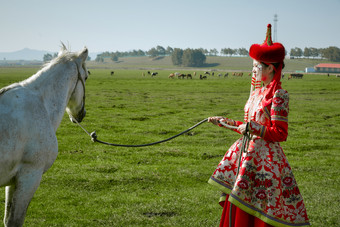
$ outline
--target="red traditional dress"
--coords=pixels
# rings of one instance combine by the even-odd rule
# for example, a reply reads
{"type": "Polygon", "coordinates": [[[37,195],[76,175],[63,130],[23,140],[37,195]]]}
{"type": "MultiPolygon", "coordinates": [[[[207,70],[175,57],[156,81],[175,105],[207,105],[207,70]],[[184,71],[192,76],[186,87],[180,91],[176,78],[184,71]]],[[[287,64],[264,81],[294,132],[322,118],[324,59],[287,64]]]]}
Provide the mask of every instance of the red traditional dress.
{"type": "MultiPolygon", "coordinates": [[[[245,106],[245,122],[249,122],[249,129],[251,136],[248,150],[242,155],[238,177],[236,176],[239,156],[243,138],[241,138],[234,143],[227,152],[209,180],[209,183],[216,186],[229,196],[228,201],[247,213],[252,215],[271,225],[278,226],[304,226],[309,225],[308,219],[304,203],[292,171],[287,159],[281,147],[279,142],[285,141],[288,134],[288,113],[289,109],[288,105],[289,97],[288,93],[282,89],[277,90],[273,96],[271,108],[262,106],[266,88],[268,87],[263,87],[254,91],[249,98],[245,106]]],[[[244,122],[234,121],[236,127],[244,122]]]]}
{"type": "MultiPolygon", "coordinates": [[[[209,183],[218,187],[224,194],[221,201],[224,205],[220,226],[229,226],[229,203],[233,204],[231,218],[233,226],[243,227],[248,226],[305,226],[309,225],[306,209],[291,168],[285,155],[280,145],[280,142],[287,140],[288,131],[289,94],[281,88],[281,74],[285,53],[285,49],[281,43],[273,43],[271,39],[271,27],[269,23],[265,42],[261,44],[253,44],[250,49],[249,54],[254,60],[253,76],[251,87],[251,93],[244,109],[245,113],[244,121],[248,123],[248,128],[250,135],[249,146],[241,146],[245,137],[239,139],[228,150],[211,177],[209,183]],[[274,65],[275,75],[267,86],[261,88],[262,62],[274,65]],[[243,152],[241,147],[245,148],[243,152]]],[[[240,126],[243,122],[233,121],[234,126],[240,126]]]]}

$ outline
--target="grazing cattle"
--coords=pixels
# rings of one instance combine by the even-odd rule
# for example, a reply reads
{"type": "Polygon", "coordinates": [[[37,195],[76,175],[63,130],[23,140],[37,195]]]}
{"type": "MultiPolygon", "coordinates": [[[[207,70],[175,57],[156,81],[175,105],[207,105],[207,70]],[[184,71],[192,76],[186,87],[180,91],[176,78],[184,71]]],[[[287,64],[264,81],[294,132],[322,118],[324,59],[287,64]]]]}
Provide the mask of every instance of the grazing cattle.
{"type": "Polygon", "coordinates": [[[241,73],[234,72],[232,75],[235,76],[240,77],[244,76],[243,75],[242,71],[241,73]]]}
{"type": "Polygon", "coordinates": [[[290,74],[290,77],[289,75],[288,79],[295,78],[302,79],[303,78],[303,74],[290,74]]]}
{"type": "Polygon", "coordinates": [[[115,75],[114,74],[114,71],[111,71],[111,76],[115,75]]]}
{"type": "Polygon", "coordinates": [[[187,74],[186,77],[188,80],[189,78],[192,79],[192,75],[191,74],[187,74]]]}
{"type": "Polygon", "coordinates": [[[194,71],[193,76],[196,76],[196,72],[195,73],[194,71]]]}
{"type": "Polygon", "coordinates": [[[178,77],[178,79],[183,79],[187,76],[184,74],[179,74],[178,77]]]}
{"type": "Polygon", "coordinates": [[[147,75],[151,75],[151,72],[150,71],[146,72],[149,74],[147,75]]]}
{"type": "Polygon", "coordinates": [[[168,78],[170,78],[174,79],[175,75],[174,73],[171,73],[168,78]]]}
{"type": "Polygon", "coordinates": [[[157,73],[159,72],[152,72],[151,75],[151,77],[153,77],[159,74],[157,73]]]}
{"type": "Polygon", "coordinates": [[[204,72],[204,74],[209,75],[210,75],[210,72],[206,72],[208,71],[204,72]]]}
{"type": "Polygon", "coordinates": [[[202,76],[200,73],[200,78],[201,80],[206,79],[207,79],[207,76],[202,76]]]}
{"type": "Polygon", "coordinates": [[[223,75],[220,73],[217,75],[220,77],[223,75]]]}
{"type": "Polygon", "coordinates": [[[303,74],[296,74],[296,78],[302,79],[303,78],[303,74]]]}
{"type": "Polygon", "coordinates": [[[340,78],[340,75],[336,75],[336,78],[340,78]]]}
{"type": "Polygon", "coordinates": [[[227,73],[225,73],[224,78],[227,77],[228,77],[229,74],[227,73]]]}

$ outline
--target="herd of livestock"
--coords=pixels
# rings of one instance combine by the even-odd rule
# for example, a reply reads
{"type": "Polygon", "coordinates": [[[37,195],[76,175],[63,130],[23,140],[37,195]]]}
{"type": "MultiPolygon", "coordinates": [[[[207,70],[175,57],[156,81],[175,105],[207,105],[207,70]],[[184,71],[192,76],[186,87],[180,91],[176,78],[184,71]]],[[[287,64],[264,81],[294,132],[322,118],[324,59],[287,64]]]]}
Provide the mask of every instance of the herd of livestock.
{"type": "MultiPolygon", "coordinates": [[[[184,79],[193,79],[193,75],[194,76],[198,75],[194,71],[193,74],[185,74],[177,72],[173,73],[170,73],[168,77],[168,78],[175,79],[173,78],[184,79]]],[[[228,72],[223,74],[221,73],[216,74],[219,77],[228,78],[229,75],[231,75],[235,77],[241,77],[245,74],[242,72],[234,72],[229,74],[228,72]]],[[[295,78],[298,79],[302,79],[304,75],[305,74],[297,73],[292,73],[288,75],[288,80],[295,78]]],[[[211,72],[205,71],[204,73],[199,75],[199,79],[205,79],[209,78],[206,76],[215,76],[215,73],[216,72],[211,72]]],[[[152,77],[154,77],[158,75],[158,72],[152,72],[148,71],[147,74],[148,75],[152,77]]],[[[114,76],[115,72],[111,70],[110,75],[113,76],[114,76]]],[[[340,78],[340,74],[336,75],[335,76],[335,77],[340,78]]],[[[145,77],[145,73],[143,71],[142,76],[145,77]]],[[[282,74],[282,78],[284,78],[285,74],[282,74]]],[[[89,70],[88,72],[89,76],[91,73],[89,70]]],[[[250,76],[253,74],[249,73],[248,76],[250,76]]],[[[328,78],[330,75],[331,74],[328,74],[328,78]]]]}
{"type": "MultiPolygon", "coordinates": [[[[229,74],[228,72],[224,73],[218,73],[205,71],[204,73],[199,75],[199,79],[203,80],[208,78],[208,76],[215,76],[215,75],[219,77],[228,78],[229,76],[230,75],[234,77],[241,77],[245,74],[242,72],[234,72],[229,74]]],[[[193,74],[188,73],[188,74],[181,73],[177,72],[173,73],[170,73],[168,77],[168,78],[172,79],[176,78],[181,79],[192,79],[198,74],[195,72],[193,72],[193,74]]],[[[288,76],[288,80],[294,78],[301,79],[303,78],[303,74],[297,73],[293,73],[288,76]]],[[[148,71],[147,74],[152,77],[157,76],[158,74],[158,72],[152,72],[148,71]]],[[[252,74],[251,71],[248,75],[249,76],[253,75],[252,74]]],[[[143,71],[142,76],[145,76],[145,74],[143,71]]],[[[284,74],[283,73],[282,78],[284,78],[284,74]]]]}
{"type": "MultiPolygon", "coordinates": [[[[176,78],[181,79],[193,79],[193,77],[196,77],[197,73],[195,72],[193,72],[193,74],[188,73],[188,74],[181,73],[177,72],[173,73],[170,73],[168,77],[168,78],[172,79],[176,78]]],[[[199,79],[207,79],[208,76],[215,76],[215,73],[216,72],[211,72],[205,71],[204,73],[199,75],[199,79]]],[[[229,73],[228,72],[223,74],[221,73],[216,74],[218,77],[222,77],[227,78],[229,75],[229,73]]],[[[147,74],[153,77],[159,74],[157,73],[159,72],[151,72],[149,70],[147,74]]],[[[233,73],[230,75],[237,76],[242,77],[243,75],[243,73],[233,73]]],[[[144,72],[143,74],[142,72],[142,76],[145,76],[144,72]]],[[[250,73],[249,75],[251,75],[250,73]]]]}
{"type": "MultiPolygon", "coordinates": [[[[206,71],[204,73],[199,75],[199,79],[203,80],[208,78],[208,76],[215,76],[215,75],[221,78],[227,78],[230,76],[228,75],[235,77],[241,77],[245,74],[243,72],[239,72],[227,73],[229,72],[223,73],[218,73],[206,71]]],[[[168,78],[172,79],[176,78],[181,79],[193,79],[198,74],[194,71],[193,74],[188,73],[188,74],[181,73],[177,72],[173,73],[170,73],[168,77],[168,78]]],[[[305,74],[297,73],[290,73],[287,78],[288,80],[293,79],[302,79],[304,75],[305,74]]],[[[148,71],[147,73],[142,72],[142,76],[144,77],[147,75],[154,77],[158,75],[160,73],[156,72],[152,72],[148,71]]],[[[111,70],[110,75],[114,77],[115,72],[111,70]]],[[[340,74],[338,75],[334,75],[338,78],[340,78],[340,74]]],[[[286,74],[282,74],[282,78],[284,78],[286,74]]],[[[251,72],[246,75],[251,76],[251,72]]],[[[88,72],[89,76],[91,73],[89,70],[88,72]]],[[[328,76],[329,78],[329,73],[328,76]]]]}

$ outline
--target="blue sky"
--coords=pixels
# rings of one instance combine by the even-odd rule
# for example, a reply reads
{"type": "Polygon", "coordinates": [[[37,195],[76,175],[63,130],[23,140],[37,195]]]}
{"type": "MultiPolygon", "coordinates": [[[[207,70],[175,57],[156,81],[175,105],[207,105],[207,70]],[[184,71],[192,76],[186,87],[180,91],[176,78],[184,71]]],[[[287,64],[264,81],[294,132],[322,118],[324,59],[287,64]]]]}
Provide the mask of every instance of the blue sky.
{"type": "Polygon", "coordinates": [[[277,33],[278,41],[284,44],[288,51],[292,48],[314,47],[319,48],[333,46],[340,47],[340,31],[339,27],[340,19],[340,0],[270,0],[203,0],[121,0],[60,0],[56,1],[46,0],[31,0],[27,1],[11,0],[0,0],[1,9],[0,18],[0,52],[8,52],[15,51],[25,48],[58,52],[61,40],[75,52],[87,45],[90,52],[113,51],[127,51],[135,49],[147,50],[158,45],[165,47],[217,49],[219,52],[221,48],[249,48],[252,43],[262,43],[265,37],[267,23],[273,23],[274,15],[278,14],[277,33]]]}

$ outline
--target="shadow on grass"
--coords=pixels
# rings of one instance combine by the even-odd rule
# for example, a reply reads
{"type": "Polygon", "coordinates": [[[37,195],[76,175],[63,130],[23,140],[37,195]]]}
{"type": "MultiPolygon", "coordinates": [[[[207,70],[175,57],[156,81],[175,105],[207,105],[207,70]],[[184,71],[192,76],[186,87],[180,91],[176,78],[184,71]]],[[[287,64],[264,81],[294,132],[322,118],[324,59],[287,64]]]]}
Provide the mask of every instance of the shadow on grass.
{"type": "Polygon", "coordinates": [[[197,68],[209,68],[216,67],[220,65],[220,63],[205,63],[201,66],[197,68]]]}

